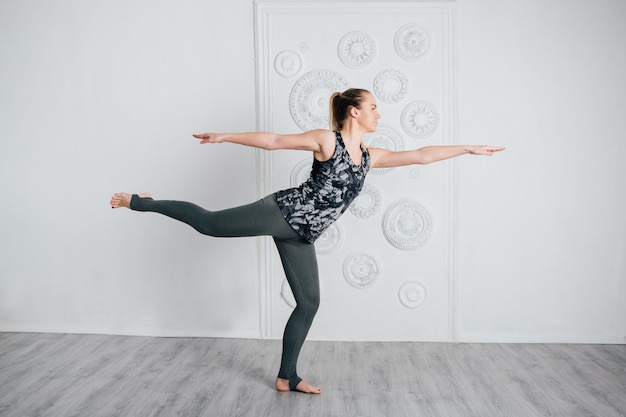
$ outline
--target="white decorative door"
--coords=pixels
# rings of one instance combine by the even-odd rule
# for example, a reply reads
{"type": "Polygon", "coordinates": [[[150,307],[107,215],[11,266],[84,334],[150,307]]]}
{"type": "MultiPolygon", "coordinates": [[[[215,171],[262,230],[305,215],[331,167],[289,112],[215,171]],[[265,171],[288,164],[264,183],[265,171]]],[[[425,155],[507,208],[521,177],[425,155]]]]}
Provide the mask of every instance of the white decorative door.
{"type": "MultiPolygon", "coordinates": [[[[451,58],[452,7],[449,3],[425,5],[418,3],[257,3],[258,127],[262,130],[289,133],[328,127],[328,104],[331,93],[353,87],[368,89],[376,96],[382,118],[377,132],[364,137],[368,146],[399,150],[452,143],[453,105],[451,58]]],[[[321,280],[321,305],[310,333],[310,339],[361,340],[451,340],[454,291],[452,276],[450,227],[452,218],[450,162],[427,165],[374,170],[369,174],[362,193],[338,222],[316,242],[321,280]]],[[[293,299],[271,241],[266,241],[263,254],[262,332],[268,337],[279,338],[293,306],[293,299]]],[[[307,177],[313,160],[310,152],[286,151],[259,151],[260,194],[297,185],[307,177]]]]}

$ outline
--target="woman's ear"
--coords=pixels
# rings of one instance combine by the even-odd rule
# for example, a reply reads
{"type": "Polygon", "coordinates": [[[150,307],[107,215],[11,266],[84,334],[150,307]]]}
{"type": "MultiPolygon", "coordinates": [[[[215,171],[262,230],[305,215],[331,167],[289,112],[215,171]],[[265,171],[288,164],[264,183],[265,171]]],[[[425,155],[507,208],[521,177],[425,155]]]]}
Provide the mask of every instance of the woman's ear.
{"type": "Polygon", "coordinates": [[[355,107],[350,107],[350,116],[355,117],[355,118],[358,117],[358,111],[360,110],[355,107]]]}

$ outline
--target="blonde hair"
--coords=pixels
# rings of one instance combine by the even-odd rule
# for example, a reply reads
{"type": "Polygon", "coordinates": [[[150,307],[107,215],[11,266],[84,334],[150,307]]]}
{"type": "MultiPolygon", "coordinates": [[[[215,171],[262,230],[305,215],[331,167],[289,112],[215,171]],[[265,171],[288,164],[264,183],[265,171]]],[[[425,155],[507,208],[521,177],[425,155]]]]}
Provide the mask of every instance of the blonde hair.
{"type": "Polygon", "coordinates": [[[336,92],[330,96],[330,126],[333,131],[342,129],[344,123],[348,116],[350,107],[354,107],[360,110],[364,94],[369,92],[368,90],[355,88],[351,88],[343,92],[336,92]]]}

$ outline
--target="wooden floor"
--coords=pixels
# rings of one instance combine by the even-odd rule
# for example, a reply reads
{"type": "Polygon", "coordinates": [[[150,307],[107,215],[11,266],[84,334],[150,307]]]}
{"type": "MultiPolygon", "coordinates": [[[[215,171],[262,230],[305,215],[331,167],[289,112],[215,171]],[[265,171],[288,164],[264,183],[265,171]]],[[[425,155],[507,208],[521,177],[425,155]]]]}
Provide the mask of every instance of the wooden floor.
{"type": "Polygon", "coordinates": [[[321,396],[276,392],[273,388],[280,352],[280,341],[200,338],[159,338],[92,335],[0,333],[0,416],[29,417],[34,416],[85,417],[108,416],[273,416],[378,416],[382,417],[457,416],[467,417],[584,416],[612,417],[626,415],[626,345],[457,344],[437,343],[355,342],[306,342],[301,357],[300,374],[324,389],[321,396]]]}

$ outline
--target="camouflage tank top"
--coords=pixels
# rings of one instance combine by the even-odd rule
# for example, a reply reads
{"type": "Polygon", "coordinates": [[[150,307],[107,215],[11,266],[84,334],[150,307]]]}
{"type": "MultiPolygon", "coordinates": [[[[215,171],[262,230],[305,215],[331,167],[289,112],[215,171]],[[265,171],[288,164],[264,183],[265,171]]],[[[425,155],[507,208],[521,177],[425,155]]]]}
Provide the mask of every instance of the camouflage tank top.
{"type": "Polygon", "coordinates": [[[336,141],[334,154],[329,160],[321,162],[314,158],[310,176],[301,186],[275,192],[275,196],[282,214],[295,231],[307,241],[313,243],[331,224],[337,220],[359,193],[363,186],[366,175],[370,168],[370,157],[366,148],[362,148],[362,162],[360,166],[354,163],[347,150],[339,131],[335,131],[336,141]]]}

